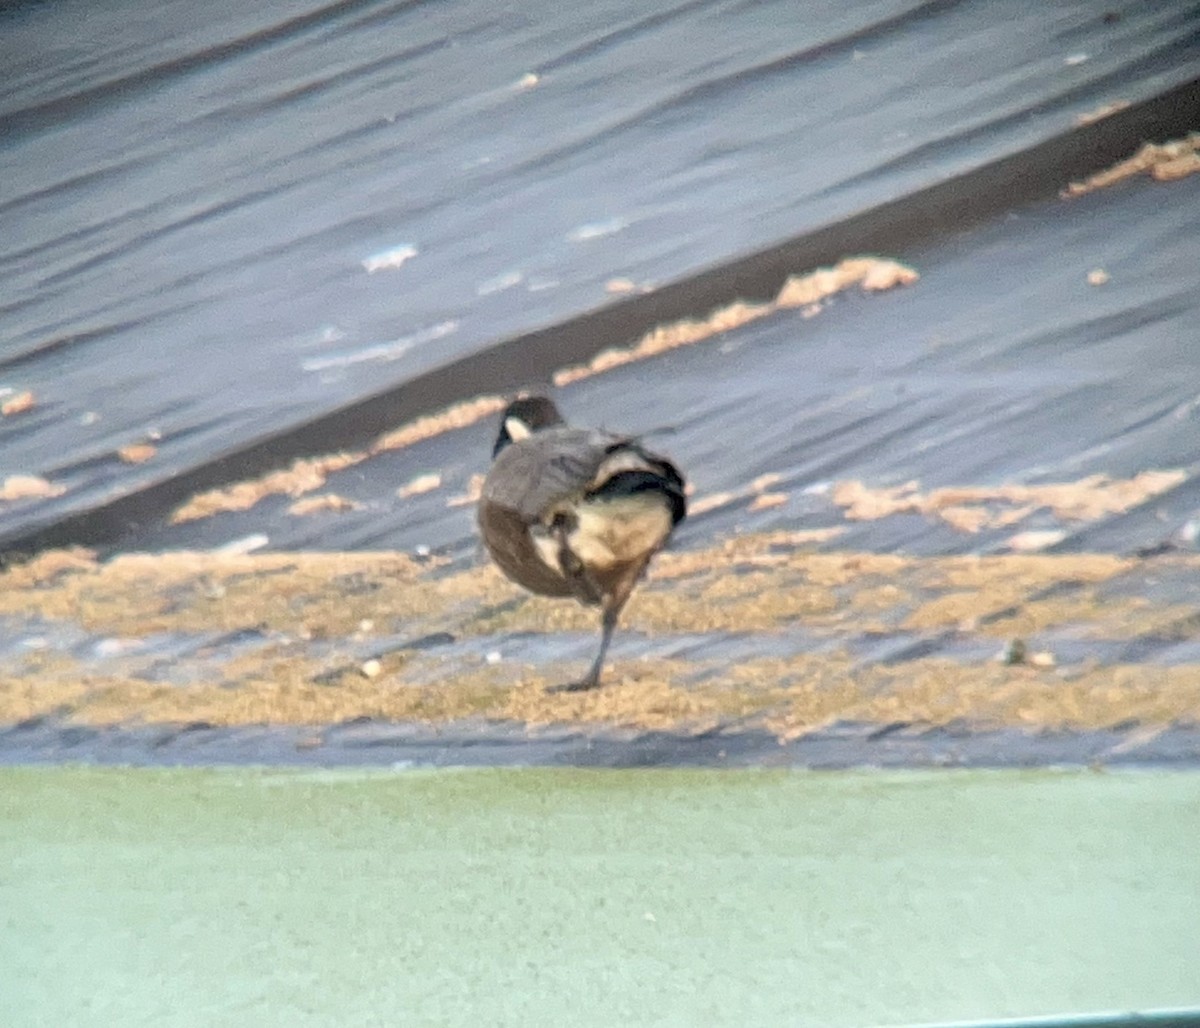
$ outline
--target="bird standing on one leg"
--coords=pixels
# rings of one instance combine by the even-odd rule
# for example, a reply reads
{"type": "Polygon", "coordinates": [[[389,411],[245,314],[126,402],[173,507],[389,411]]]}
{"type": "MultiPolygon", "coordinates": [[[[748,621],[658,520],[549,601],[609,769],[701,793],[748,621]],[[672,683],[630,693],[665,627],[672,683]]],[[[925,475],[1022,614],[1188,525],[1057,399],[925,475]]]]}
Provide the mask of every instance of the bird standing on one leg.
{"type": "Polygon", "coordinates": [[[493,464],[483,486],[477,515],[483,538],[494,561],[508,578],[532,592],[547,596],[573,597],[584,605],[599,605],[602,613],[600,649],[590,670],[580,681],[558,688],[574,691],[597,688],[605,656],[621,610],[655,554],[665,546],[672,532],[686,514],[683,477],[670,461],[643,448],[637,439],[567,426],[552,401],[543,396],[515,400],[505,411],[493,452],[493,464]]]}

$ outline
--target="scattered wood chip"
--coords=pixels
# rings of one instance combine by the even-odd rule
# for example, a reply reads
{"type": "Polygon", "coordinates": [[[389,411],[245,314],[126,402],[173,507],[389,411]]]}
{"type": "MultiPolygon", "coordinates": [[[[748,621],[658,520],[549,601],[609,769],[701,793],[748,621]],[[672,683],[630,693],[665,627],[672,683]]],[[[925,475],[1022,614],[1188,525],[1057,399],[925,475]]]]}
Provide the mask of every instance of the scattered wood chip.
{"type": "Polygon", "coordinates": [[[1146,172],[1157,181],[1172,181],[1200,171],[1200,132],[1192,132],[1183,138],[1160,144],[1146,143],[1133,156],[1091,176],[1082,182],[1073,182],[1060,192],[1060,196],[1065,199],[1078,197],[1146,172]]]}
{"type": "Polygon", "coordinates": [[[506,408],[507,401],[501,396],[487,395],[460,402],[434,414],[418,418],[378,437],[368,450],[371,455],[386,451],[404,448],[452,430],[467,427],[506,408]]]}
{"type": "Polygon", "coordinates": [[[894,261],[873,260],[862,279],[861,288],[869,292],[886,291],[897,287],[915,283],[919,277],[918,273],[909,267],[894,261]]]}
{"type": "Polygon", "coordinates": [[[64,486],[54,484],[39,476],[18,474],[6,477],[0,484],[0,501],[7,502],[29,499],[53,498],[63,494],[66,490],[64,486]]]}
{"type": "Polygon", "coordinates": [[[693,344],[787,309],[803,308],[807,316],[819,309],[820,300],[856,284],[871,293],[914,282],[920,277],[913,269],[894,261],[871,257],[846,258],[831,268],[821,268],[802,276],[793,276],[788,279],[774,301],[756,303],[739,300],[715,310],[705,319],[685,319],[655,328],[646,334],[632,347],[605,350],[585,364],[562,369],[554,374],[554,385],[561,387],[623,365],[651,357],[679,347],[693,344]]]}
{"type": "Polygon", "coordinates": [[[688,511],[690,515],[697,516],[728,505],[743,497],[738,493],[726,491],[707,495],[688,503],[688,511]]]}
{"type": "Polygon", "coordinates": [[[973,534],[985,528],[1006,527],[1038,509],[1048,508],[1059,518],[1069,521],[1090,521],[1111,514],[1124,512],[1186,480],[1186,473],[1179,469],[1145,471],[1129,479],[1113,479],[1105,475],[1091,475],[1077,482],[973,487],[944,487],[923,493],[915,480],[895,487],[871,488],[858,481],[842,481],[833,486],[832,498],[849,520],[873,520],[897,514],[916,513],[938,517],[960,531],[973,534]]]}
{"type": "Polygon", "coordinates": [[[295,516],[306,516],[325,511],[343,512],[361,509],[360,503],[332,493],[300,498],[288,507],[288,513],[295,516]]]}
{"type": "Polygon", "coordinates": [[[7,417],[26,412],[34,408],[36,401],[33,392],[28,389],[5,399],[0,405],[0,416],[7,417]]]}
{"type": "Polygon", "coordinates": [[[198,494],[172,514],[171,524],[179,524],[220,513],[249,509],[269,495],[284,494],[298,497],[324,486],[327,475],[365,460],[367,455],[363,453],[341,453],[332,455],[294,461],[290,467],[269,473],[263,477],[198,494]]]}
{"type": "Polygon", "coordinates": [[[479,473],[471,475],[464,493],[451,497],[445,505],[449,508],[454,508],[476,504],[480,499],[485,476],[479,473]]]}
{"type": "Polygon", "coordinates": [[[761,493],[782,480],[782,474],[771,472],[759,476],[750,483],[750,490],[756,493],[761,493]]]}
{"type": "Polygon", "coordinates": [[[440,488],[442,482],[441,475],[437,473],[426,473],[418,476],[397,490],[397,496],[403,499],[423,494],[440,488]]]}
{"type": "Polygon", "coordinates": [[[938,510],[937,514],[949,525],[959,531],[970,534],[976,534],[989,523],[989,513],[984,508],[952,505],[938,510]]]}
{"type": "Polygon", "coordinates": [[[133,443],[120,448],[117,452],[119,459],[125,463],[132,464],[139,464],[147,462],[157,454],[157,448],[149,443],[133,443]]]}
{"type": "Polygon", "coordinates": [[[761,493],[756,495],[749,507],[749,511],[756,511],[774,508],[781,506],[787,503],[789,496],[785,493],[761,493]]]}
{"type": "Polygon", "coordinates": [[[1077,115],[1074,122],[1078,126],[1083,126],[1096,122],[1130,106],[1130,101],[1125,99],[1119,99],[1100,106],[1088,112],[1077,115]]]}
{"type": "Polygon", "coordinates": [[[467,427],[503,409],[507,402],[502,396],[487,395],[460,402],[434,414],[418,418],[378,437],[366,451],[344,452],[296,460],[290,467],[269,473],[261,477],[198,494],[174,512],[171,519],[173,525],[221,513],[249,509],[267,496],[281,494],[299,497],[323,487],[327,475],[362,462],[377,454],[410,446],[446,432],[467,427]]]}

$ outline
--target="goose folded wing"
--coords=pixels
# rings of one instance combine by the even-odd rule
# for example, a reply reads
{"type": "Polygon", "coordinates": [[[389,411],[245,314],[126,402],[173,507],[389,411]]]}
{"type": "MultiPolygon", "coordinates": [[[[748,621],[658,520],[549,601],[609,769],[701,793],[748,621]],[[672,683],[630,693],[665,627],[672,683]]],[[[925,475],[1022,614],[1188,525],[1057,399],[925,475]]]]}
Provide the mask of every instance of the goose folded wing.
{"type": "Polygon", "coordinates": [[[608,434],[581,429],[564,428],[544,430],[503,450],[498,456],[486,481],[482,498],[484,502],[513,511],[527,524],[539,523],[562,504],[576,502],[587,493],[614,446],[620,447],[624,441],[608,434]]]}

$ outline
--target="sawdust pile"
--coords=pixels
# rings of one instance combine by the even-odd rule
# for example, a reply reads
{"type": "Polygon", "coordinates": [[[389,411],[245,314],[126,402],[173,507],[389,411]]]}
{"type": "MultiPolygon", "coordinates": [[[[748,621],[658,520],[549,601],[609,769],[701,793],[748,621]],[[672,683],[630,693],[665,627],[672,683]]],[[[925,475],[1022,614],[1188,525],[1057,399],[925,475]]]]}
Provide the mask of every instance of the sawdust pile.
{"type": "Polygon", "coordinates": [[[174,511],[170,519],[172,524],[179,524],[221,513],[249,509],[267,496],[282,494],[297,498],[324,486],[328,475],[359,463],[368,456],[364,453],[341,453],[295,460],[288,468],[275,471],[260,478],[200,493],[174,511]]]}
{"type": "MultiPolygon", "coordinates": [[[[353,451],[296,460],[287,468],[272,472],[258,478],[200,493],[174,511],[170,519],[172,524],[179,524],[221,513],[247,510],[269,496],[282,494],[297,498],[324,486],[328,475],[360,463],[379,453],[406,447],[446,432],[466,427],[502,410],[507,403],[501,396],[483,396],[455,404],[436,414],[425,416],[381,435],[364,451],[353,451]]],[[[347,509],[305,505],[298,510],[294,504],[290,511],[295,514],[310,514],[323,509],[347,509]]]]}
{"type": "Polygon", "coordinates": [[[423,417],[380,436],[370,447],[370,454],[404,448],[446,432],[467,427],[504,409],[507,401],[501,396],[481,396],[455,404],[435,414],[423,417]]]}
{"type": "Polygon", "coordinates": [[[1071,183],[1059,194],[1064,198],[1075,198],[1112,185],[1146,172],[1155,180],[1163,182],[1176,180],[1200,171],[1200,132],[1191,132],[1184,138],[1160,144],[1147,143],[1133,156],[1103,171],[1096,173],[1084,181],[1071,183]]]}
{"type": "Polygon", "coordinates": [[[1032,729],[1200,723],[1200,663],[1103,665],[1094,659],[1007,664],[992,657],[957,659],[938,649],[902,661],[865,659],[854,651],[863,641],[897,632],[969,642],[991,656],[1015,638],[1046,651],[1045,632],[1078,641],[1196,641],[1200,633],[1195,604],[1153,600],[1154,582],[1165,576],[1188,582],[1200,574],[1200,559],[1182,554],[1142,560],[1097,554],[924,558],[849,552],[813,553],[807,532],[735,536],[705,550],[664,554],[631,604],[616,640],[608,685],[590,694],[547,694],[543,688],[579,671],[575,661],[530,664],[499,656],[515,639],[596,631],[595,614],[572,603],[524,597],[489,567],[454,572],[391,553],[222,555],[211,553],[128,555],[101,562],[85,550],[53,551],[0,574],[0,616],[35,630],[42,643],[0,656],[0,724],[47,715],[84,723],[330,724],[361,717],[439,724],[477,717],[534,725],[572,723],[692,732],[730,725],[762,727],[788,738],[845,720],[884,724],[1013,726],[1032,729]],[[653,638],[679,633],[686,652],[705,636],[704,658],[638,655],[638,636],[653,638]],[[155,640],[195,640],[165,659],[155,640]],[[722,639],[740,646],[738,660],[721,657],[722,639]],[[747,639],[758,640],[761,650],[745,657],[747,639]]]}
{"type": "Polygon", "coordinates": [[[831,268],[822,268],[801,276],[790,276],[773,301],[754,303],[739,301],[717,309],[704,319],[688,319],[657,327],[646,334],[633,347],[608,349],[598,354],[588,363],[562,369],[553,376],[554,385],[561,387],[609,370],[684,346],[693,344],[788,309],[800,309],[807,315],[818,313],[824,301],[833,295],[856,285],[870,293],[916,282],[919,276],[916,271],[895,261],[871,257],[846,258],[831,268]]]}
{"type": "MultiPolygon", "coordinates": [[[[856,480],[836,483],[831,496],[849,520],[872,520],[897,514],[916,513],[938,518],[960,531],[974,534],[986,528],[1001,528],[1014,525],[1040,509],[1047,509],[1066,521],[1087,521],[1126,511],[1186,481],[1186,472],[1177,469],[1144,471],[1130,479],[1114,479],[1098,473],[1075,482],[987,487],[945,487],[923,492],[915,480],[896,487],[872,488],[856,480]]],[[[1030,547],[1036,537],[1028,533],[1030,547]]]]}

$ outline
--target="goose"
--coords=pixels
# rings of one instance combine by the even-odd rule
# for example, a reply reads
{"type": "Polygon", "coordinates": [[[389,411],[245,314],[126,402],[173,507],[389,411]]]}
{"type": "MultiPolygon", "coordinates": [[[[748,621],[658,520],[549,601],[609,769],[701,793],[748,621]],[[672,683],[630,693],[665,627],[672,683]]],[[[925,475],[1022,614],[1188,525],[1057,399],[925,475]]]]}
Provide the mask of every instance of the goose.
{"type": "Polygon", "coordinates": [[[482,539],[492,559],[507,578],[537,595],[570,598],[601,609],[601,646],[590,669],[581,680],[550,688],[549,692],[597,689],[605,656],[620,614],[638,581],[686,514],[685,482],[673,462],[644,448],[636,438],[567,425],[553,401],[543,395],[518,398],[505,408],[493,450],[493,461],[482,487],[477,513],[482,539]]]}

